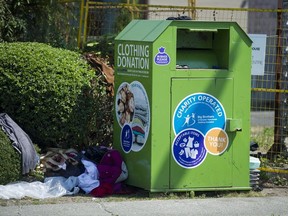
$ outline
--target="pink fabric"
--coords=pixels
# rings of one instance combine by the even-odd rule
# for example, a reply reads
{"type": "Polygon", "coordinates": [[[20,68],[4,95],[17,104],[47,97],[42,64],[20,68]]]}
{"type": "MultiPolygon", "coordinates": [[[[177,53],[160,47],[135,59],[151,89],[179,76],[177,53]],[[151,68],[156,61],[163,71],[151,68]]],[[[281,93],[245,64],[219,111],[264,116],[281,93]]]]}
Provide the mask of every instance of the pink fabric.
{"type": "Polygon", "coordinates": [[[113,186],[111,184],[107,183],[101,183],[99,187],[94,188],[90,193],[92,196],[97,197],[103,197],[108,195],[112,195],[113,193],[113,186]]]}
{"type": "Polygon", "coordinates": [[[122,170],[121,166],[123,161],[121,156],[119,152],[116,150],[109,150],[103,157],[97,167],[99,174],[99,178],[100,182],[104,182],[112,184],[114,184],[120,175],[122,171],[122,170]]]}
{"type": "Polygon", "coordinates": [[[120,154],[117,150],[109,150],[103,157],[97,167],[99,174],[99,179],[100,183],[99,187],[93,189],[90,193],[92,196],[97,197],[102,197],[113,194],[115,192],[121,191],[121,184],[115,184],[116,181],[119,177],[122,171],[122,162],[123,162],[122,158],[120,154]]]}
{"type": "Polygon", "coordinates": [[[96,188],[93,189],[90,193],[92,196],[97,197],[102,197],[113,194],[113,193],[117,193],[122,191],[122,184],[118,183],[115,183],[117,179],[118,179],[122,172],[122,164],[123,160],[120,154],[117,150],[109,150],[103,157],[100,162],[97,166],[98,171],[99,175],[100,186],[96,188]]]}

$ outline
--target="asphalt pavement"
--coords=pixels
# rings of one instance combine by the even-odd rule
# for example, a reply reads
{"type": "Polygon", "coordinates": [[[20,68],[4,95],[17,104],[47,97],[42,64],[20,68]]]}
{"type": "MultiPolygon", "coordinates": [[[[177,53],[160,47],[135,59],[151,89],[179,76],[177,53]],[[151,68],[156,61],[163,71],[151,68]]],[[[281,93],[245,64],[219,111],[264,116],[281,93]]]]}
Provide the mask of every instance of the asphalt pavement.
{"type": "Polygon", "coordinates": [[[259,197],[209,198],[179,199],[159,200],[151,199],[147,200],[115,201],[104,200],[100,198],[96,198],[92,199],[88,202],[56,204],[34,205],[16,205],[3,207],[0,207],[0,216],[43,216],[47,215],[52,216],[99,216],[152,216],[156,215],[163,216],[174,215],[189,216],[193,215],[200,216],[258,216],[288,216],[288,196],[276,196],[274,197],[259,197]]]}

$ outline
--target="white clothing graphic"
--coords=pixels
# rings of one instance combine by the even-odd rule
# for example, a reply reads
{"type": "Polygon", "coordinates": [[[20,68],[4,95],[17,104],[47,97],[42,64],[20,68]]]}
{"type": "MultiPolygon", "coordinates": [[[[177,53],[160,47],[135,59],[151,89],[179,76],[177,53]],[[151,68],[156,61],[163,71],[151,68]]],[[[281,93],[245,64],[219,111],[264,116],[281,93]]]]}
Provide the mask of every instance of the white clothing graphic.
{"type": "Polygon", "coordinates": [[[193,148],[193,145],[194,137],[191,138],[189,135],[188,140],[186,147],[193,148]]]}
{"type": "Polygon", "coordinates": [[[184,148],[184,150],[182,149],[179,153],[180,157],[181,156],[185,153],[186,158],[196,159],[198,154],[198,150],[197,149],[199,146],[199,142],[196,140],[194,143],[194,137],[190,137],[189,135],[188,140],[185,138],[183,140],[184,142],[180,144],[181,145],[179,146],[184,148]]]}

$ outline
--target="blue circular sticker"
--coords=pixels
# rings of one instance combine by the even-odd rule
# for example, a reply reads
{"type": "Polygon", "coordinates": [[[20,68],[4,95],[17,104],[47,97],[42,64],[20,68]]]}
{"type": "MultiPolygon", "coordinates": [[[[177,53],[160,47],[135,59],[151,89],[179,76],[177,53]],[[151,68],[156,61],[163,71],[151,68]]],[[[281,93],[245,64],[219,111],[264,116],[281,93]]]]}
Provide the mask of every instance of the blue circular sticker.
{"type": "Polygon", "coordinates": [[[206,157],[207,153],[207,151],[204,145],[204,136],[200,131],[193,129],[188,129],[180,132],[175,138],[172,145],[172,154],[174,159],[178,165],[184,168],[194,168],[198,166],[203,162],[206,157]]]}
{"type": "Polygon", "coordinates": [[[123,151],[126,153],[130,152],[132,147],[132,140],[133,136],[132,131],[130,125],[126,124],[125,124],[122,129],[121,134],[121,143],[123,151]]]}
{"type": "Polygon", "coordinates": [[[181,131],[189,128],[193,128],[198,130],[205,134],[211,129],[215,127],[225,129],[226,120],[226,116],[225,111],[222,105],[218,100],[218,99],[211,95],[206,93],[197,93],[189,95],[180,102],[175,110],[173,118],[173,129],[175,134],[177,134],[181,131]]]}

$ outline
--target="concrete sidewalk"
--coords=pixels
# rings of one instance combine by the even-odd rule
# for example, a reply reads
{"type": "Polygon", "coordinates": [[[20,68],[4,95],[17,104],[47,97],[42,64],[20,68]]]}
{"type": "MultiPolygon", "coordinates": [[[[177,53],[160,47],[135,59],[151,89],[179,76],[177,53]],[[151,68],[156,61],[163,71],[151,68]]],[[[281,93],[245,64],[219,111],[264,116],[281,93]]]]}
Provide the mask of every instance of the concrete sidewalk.
{"type": "Polygon", "coordinates": [[[201,199],[197,198],[191,199],[156,200],[152,199],[139,201],[111,201],[99,198],[94,198],[87,202],[58,204],[32,205],[16,205],[4,207],[0,207],[0,216],[37,216],[41,215],[66,216],[93,216],[97,215],[102,216],[134,216],[174,215],[189,216],[193,215],[202,216],[213,216],[217,215],[226,216],[288,216],[288,196],[273,196],[271,197],[257,197],[213,198],[207,198],[201,199]]]}

